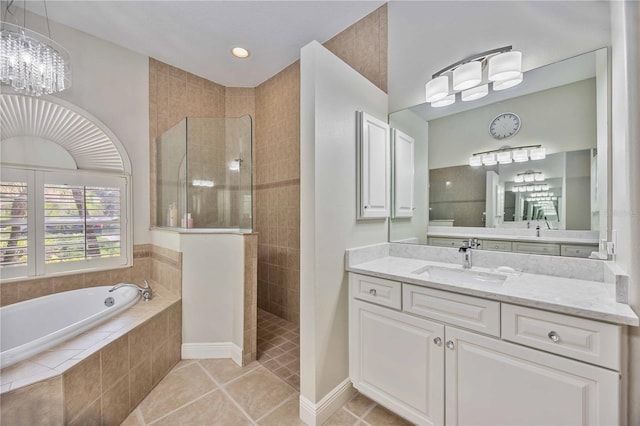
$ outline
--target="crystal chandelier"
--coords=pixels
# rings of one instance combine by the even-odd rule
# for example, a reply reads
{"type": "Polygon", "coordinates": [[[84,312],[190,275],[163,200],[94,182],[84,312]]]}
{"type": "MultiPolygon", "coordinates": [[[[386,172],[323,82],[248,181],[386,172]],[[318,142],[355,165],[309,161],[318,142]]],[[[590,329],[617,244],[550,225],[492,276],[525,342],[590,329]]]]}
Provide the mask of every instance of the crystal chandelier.
{"type": "MultiPolygon", "coordinates": [[[[18,92],[34,96],[58,92],[71,87],[70,58],[68,52],[60,45],[42,34],[29,30],[23,26],[13,24],[0,20],[0,82],[8,85],[18,92]]],[[[7,4],[5,14],[9,12],[9,8],[13,2],[7,4]]],[[[47,14],[46,18],[48,27],[49,23],[47,14]]]]}

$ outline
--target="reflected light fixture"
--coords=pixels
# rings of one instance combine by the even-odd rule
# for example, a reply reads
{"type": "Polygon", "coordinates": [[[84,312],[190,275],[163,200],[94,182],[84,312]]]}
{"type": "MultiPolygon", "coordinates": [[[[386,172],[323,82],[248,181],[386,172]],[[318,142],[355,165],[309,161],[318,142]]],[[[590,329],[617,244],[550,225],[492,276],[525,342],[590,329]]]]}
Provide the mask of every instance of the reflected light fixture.
{"type": "Polygon", "coordinates": [[[14,1],[8,1],[0,24],[0,82],[10,86],[17,92],[33,96],[56,93],[71,87],[70,55],[63,47],[51,39],[51,33],[49,23],[46,1],[43,1],[48,32],[48,36],[26,29],[26,13],[24,13],[22,26],[4,21],[8,15],[14,16],[10,9],[14,1]]]}
{"type": "Polygon", "coordinates": [[[232,55],[238,58],[243,59],[244,59],[250,56],[250,52],[246,49],[241,47],[233,47],[231,50],[232,55]]]}
{"type": "Polygon", "coordinates": [[[489,84],[493,85],[493,90],[503,90],[514,86],[522,82],[522,52],[512,51],[512,46],[506,46],[501,48],[495,49],[470,56],[447,67],[432,75],[432,79],[425,86],[425,99],[434,107],[441,107],[454,104],[456,93],[461,93],[460,97],[462,101],[472,101],[486,96],[489,92],[489,84]],[[447,102],[439,102],[445,98],[447,102]]]}
{"type": "MultiPolygon", "coordinates": [[[[483,165],[488,166],[498,164],[509,164],[512,162],[523,162],[545,158],[545,149],[540,145],[529,145],[531,146],[514,147],[504,146],[499,149],[481,152],[472,154],[469,160],[469,165],[475,167],[483,165]]],[[[544,180],[544,175],[538,171],[538,179],[544,180]]],[[[532,174],[530,182],[536,181],[536,174],[532,174]]],[[[524,173],[521,182],[524,182],[524,173]]]]}

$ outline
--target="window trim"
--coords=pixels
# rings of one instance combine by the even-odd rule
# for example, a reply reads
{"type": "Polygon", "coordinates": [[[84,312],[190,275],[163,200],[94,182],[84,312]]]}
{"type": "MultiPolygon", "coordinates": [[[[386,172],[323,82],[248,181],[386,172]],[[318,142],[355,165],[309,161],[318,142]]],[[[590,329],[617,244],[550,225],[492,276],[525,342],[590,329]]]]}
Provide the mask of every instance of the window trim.
{"type": "Polygon", "coordinates": [[[128,267],[133,265],[133,252],[131,176],[127,174],[96,171],[4,166],[0,170],[3,181],[14,179],[26,181],[28,189],[27,204],[27,228],[28,252],[27,265],[13,268],[2,268],[2,282],[75,274],[128,267]],[[118,186],[121,190],[120,203],[120,256],[108,258],[77,260],[70,262],[45,263],[44,184],[63,184],[61,183],[78,184],[92,186],[118,186]]]}

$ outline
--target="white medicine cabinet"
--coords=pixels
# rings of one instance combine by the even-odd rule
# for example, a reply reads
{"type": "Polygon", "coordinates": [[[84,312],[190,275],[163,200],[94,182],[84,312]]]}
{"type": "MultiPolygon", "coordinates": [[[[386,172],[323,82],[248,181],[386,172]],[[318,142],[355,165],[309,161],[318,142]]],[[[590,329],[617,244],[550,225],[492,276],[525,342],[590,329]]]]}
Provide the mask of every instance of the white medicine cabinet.
{"type": "Polygon", "coordinates": [[[388,124],[364,112],[357,111],[357,163],[358,219],[380,219],[388,217],[390,212],[389,202],[390,198],[390,132],[388,124]]]}

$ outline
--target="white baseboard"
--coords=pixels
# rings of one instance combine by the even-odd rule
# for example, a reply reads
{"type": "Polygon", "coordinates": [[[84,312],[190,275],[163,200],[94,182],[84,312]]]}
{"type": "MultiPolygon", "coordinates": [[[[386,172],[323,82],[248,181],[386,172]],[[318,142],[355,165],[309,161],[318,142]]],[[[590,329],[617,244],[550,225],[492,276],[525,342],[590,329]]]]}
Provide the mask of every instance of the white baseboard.
{"type": "Polygon", "coordinates": [[[300,417],[307,425],[311,426],[322,425],[338,410],[348,401],[352,398],[355,392],[350,380],[347,378],[326,395],[317,403],[313,403],[300,394],[300,402],[299,407],[300,417]]]}
{"type": "Polygon", "coordinates": [[[223,342],[219,343],[183,343],[181,349],[181,359],[207,359],[230,358],[239,365],[242,365],[242,349],[231,342],[223,342]]]}

